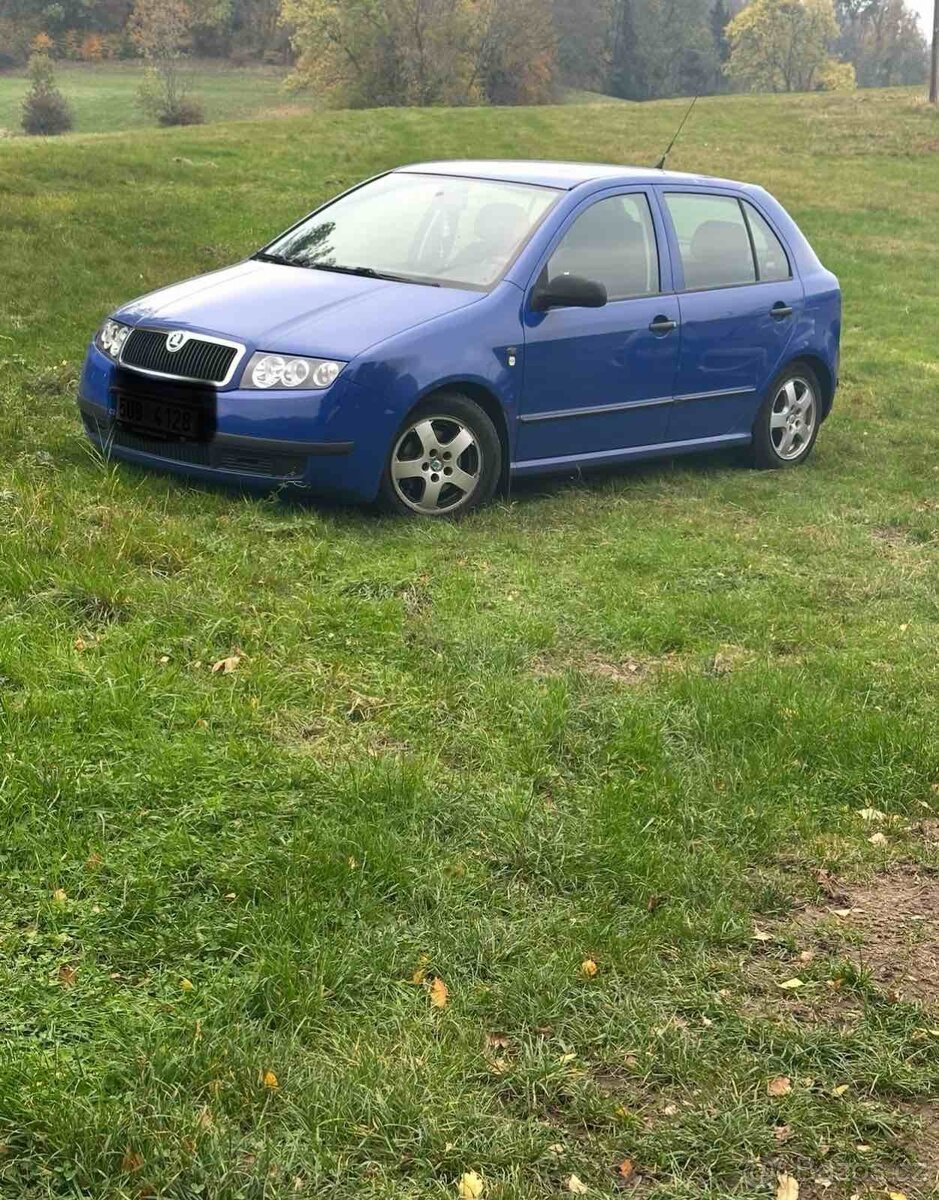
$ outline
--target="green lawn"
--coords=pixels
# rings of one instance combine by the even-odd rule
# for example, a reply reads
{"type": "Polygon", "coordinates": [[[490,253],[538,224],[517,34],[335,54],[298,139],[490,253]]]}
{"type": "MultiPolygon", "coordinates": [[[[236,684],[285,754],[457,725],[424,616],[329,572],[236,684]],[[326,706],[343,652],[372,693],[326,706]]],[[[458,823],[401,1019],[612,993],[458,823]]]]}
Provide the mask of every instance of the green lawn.
{"type": "Polygon", "coordinates": [[[674,130],[683,102],[522,110],[341,112],[196,129],[0,143],[0,868],[0,1196],[19,1199],[453,1198],[462,1173],[478,1172],[489,1200],[523,1200],[634,1187],[643,1200],[772,1197],[780,1172],[801,1182],[801,1199],[932,1195],[939,1162],[937,973],[903,966],[926,960],[937,936],[939,763],[939,435],[937,424],[939,118],[909,93],[700,100],[672,164],[760,180],[787,204],[845,287],[843,386],[810,465],[789,473],[752,473],[730,456],[530,484],[457,526],[411,523],[346,509],[242,498],[99,462],[83,442],[72,398],[90,331],[121,299],[239,257],[331,192],[387,165],[423,157],[515,154],[653,162],[674,130]],[[450,989],[446,1007],[432,1006],[432,977],[450,989]]]}
{"type": "MultiPolygon", "coordinates": [[[[235,68],[222,62],[196,60],[188,71],[192,94],[202,101],[208,122],[302,114],[314,108],[316,103],[308,94],[287,92],[283,86],[288,70],[275,67],[257,67],[235,68]]],[[[57,85],[72,106],[77,131],[85,133],[128,129],[155,124],[138,106],[136,96],[145,70],[139,61],[97,64],[56,64],[57,85]]],[[[25,70],[0,72],[0,131],[19,133],[22,101],[28,86],[25,70]]]]}

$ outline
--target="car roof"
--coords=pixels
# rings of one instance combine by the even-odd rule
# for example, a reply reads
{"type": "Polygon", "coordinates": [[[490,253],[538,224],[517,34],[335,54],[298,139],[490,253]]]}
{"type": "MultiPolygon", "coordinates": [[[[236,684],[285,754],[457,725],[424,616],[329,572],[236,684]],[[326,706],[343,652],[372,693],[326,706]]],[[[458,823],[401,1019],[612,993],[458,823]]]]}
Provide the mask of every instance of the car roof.
{"type": "Polygon", "coordinates": [[[585,183],[610,184],[679,183],[687,185],[747,187],[735,181],[708,176],[660,170],[652,167],[530,160],[447,160],[412,164],[397,168],[398,172],[430,174],[496,180],[569,190],[585,183]]]}

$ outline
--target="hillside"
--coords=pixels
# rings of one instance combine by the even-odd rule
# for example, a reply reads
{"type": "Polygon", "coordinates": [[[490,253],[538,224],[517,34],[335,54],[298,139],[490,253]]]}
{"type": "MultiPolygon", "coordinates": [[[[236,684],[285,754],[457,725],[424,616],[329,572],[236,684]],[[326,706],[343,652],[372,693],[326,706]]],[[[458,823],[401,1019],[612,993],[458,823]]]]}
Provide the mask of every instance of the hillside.
{"type": "Polygon", "coordinates": [[[939,1087],[934,945],[937,896],[939,432],[936,428],[939,118],[909,92],[701,99],[669,165],[760,181],[787,205],[845,289],[842,391],[810,464],[795,472],[754,474],[730,456],[517,486],[509,499],[460,524],[430,527],[334,507],[242,498],[99,462],[82,440],[73,399],[85,343],[101,319],[124,298],[241,257],[330,193],[399,161],[478,155],[655,162],[686,104],[602,104],[521,110],[334,112],[170,130],[0,141],[0,865],[0,1195],[25,1200],[452,1197],[463,1171],[479,1172],[489,1200],[540,1200],[577,1191],[571,1177],[603,1196],[632,1181],[643,1200],[771,1197],[779,1172],[799,1179],[802,1198],[927,1194],[939,1168],[933,1100],[939,1087]],[[429,1004],[434,976],[450,989],[445,1008],[429,1004]]]}

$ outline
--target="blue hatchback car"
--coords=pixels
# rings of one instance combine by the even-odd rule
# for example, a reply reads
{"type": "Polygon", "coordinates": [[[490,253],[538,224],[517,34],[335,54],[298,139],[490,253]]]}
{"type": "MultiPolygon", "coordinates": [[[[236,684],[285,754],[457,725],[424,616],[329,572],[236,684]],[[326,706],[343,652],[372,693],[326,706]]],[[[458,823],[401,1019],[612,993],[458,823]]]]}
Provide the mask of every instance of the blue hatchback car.
{"type": "Polygon", "coordinates": [[[146,295],[118,309],[96,334],[82,373],[79,403],[87,433],[106,453],[144,465],[266,489],[292,484],[357,501],[380,500],[401,513],[435,517],[460,514],[486,501],[510,477],[734,446],[750,446],[756,466],[785,468],[804,462],[831,407],[837,382],[841,315],[840,288],[781,205],[759,186],[651,169],[528,161],[453,161],[406,166],[362,183],[320,207],[244,262],[146,295]]]}

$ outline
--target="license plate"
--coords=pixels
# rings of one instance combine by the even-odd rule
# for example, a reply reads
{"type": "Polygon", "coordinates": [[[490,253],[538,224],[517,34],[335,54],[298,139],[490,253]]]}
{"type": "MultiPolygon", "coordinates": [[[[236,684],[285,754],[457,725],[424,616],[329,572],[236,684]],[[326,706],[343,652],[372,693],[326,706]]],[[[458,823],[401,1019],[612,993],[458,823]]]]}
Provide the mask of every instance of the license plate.
{"type": "Polygon", "coordinates": [[[131,427],[168,438],[197,439],[200,435],[200,412],[194,408],[145,397],[122,394],[118,394],[116,415],[119,422],[131,427]]]}

